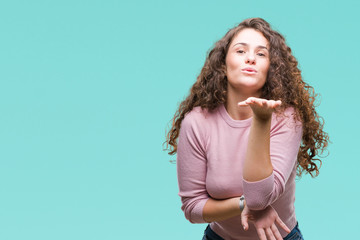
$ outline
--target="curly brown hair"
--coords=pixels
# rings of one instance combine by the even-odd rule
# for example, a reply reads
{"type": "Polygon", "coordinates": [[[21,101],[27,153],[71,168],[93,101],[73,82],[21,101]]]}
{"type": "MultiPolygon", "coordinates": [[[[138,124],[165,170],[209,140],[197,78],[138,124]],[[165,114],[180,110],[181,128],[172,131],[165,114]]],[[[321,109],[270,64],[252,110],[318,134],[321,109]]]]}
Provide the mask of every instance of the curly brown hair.
{"type": "Polygon", "coordinates": [[[174,155],[177,151],[177,139],[179,135],[181,123],[187,113],[195,107],[199,106],[203,109],[213,110],[223,103],[226,104],[227,94],[227,79],[225,71],[226,67],[225,60],[230,44],[235,36],[242,30],[246,28],[251,28],[262,33],[268,41],[270,45],[270,66],[265,84],[261,90],[261,98],[270,99],[281,100],[282,104],[277,114],[282,113],[287,107],[293,107],[295,111],[295,117],[302,122],[303,128],[302,142],[298,153],[297,166],[297,175],[301,176],[304,170],[313,177],[318,175],[322,162],[321,160],[315,157],[320,156],[328,145],[329,138],[327,133],[323,131],[324,120],[317,113],[315,109],[315,99],[317,95],[312,87],[303,81],[297,60],[292,54],[290,47],[288,47],[283,36],[271,28],[268,22],[261,18],[251,18],[245,20],[235,27],[229,30],[222,39],[219,40],[208,54],[204,65],[201,72],[185,100],[181,102],[172,120],[172,126],[166,137],[166,146],[165,150],[169,150],[169,155],[174,155]],[[318,166],[315,161],[319,161],[320,165],[318,166]]]}

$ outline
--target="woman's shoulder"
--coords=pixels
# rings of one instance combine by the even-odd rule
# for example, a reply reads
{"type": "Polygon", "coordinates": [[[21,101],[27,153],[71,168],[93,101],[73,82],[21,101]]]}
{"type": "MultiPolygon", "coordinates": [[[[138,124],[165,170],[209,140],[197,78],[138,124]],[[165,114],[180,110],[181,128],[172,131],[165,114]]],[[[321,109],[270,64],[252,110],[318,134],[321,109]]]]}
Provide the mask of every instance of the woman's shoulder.
{"type": "Polygon", "coordinates": [[[200,107],[194,107],[192,110],[185,114],[185,116],[181,123],[180,132],[182,132],[186,134],[190,137],[196,139],[200,142],[201,142],[204,147],[208,141],[207,140],[209,136],[210,125],[209,124],[209,117],[210,113],[207,109],[203,109],[200,107]]]}
{"type": "Polygon", "coordinates": [[[202,108],[198,106],[192,109],[192,110],[185,114],[185,116],[181,124],[182,127],[185,126],[198,129],[199,130],[205,133],[203,134],[206,135],[206,133],[211,127],[212,123],[217,121],[217,112],[218,108],[215,109],[211,111],[210,110],[206,108],[202,108]]]}
{"type": "Polygon", "coordinates": [[[186,119],[194,121],[205,121],[210,119],[216,112],[216,110],[210,111],[206,108],[202,108],[201,106],[195,106],[191,111],[186,114],[185,115],[184,120],[186,119]]]}

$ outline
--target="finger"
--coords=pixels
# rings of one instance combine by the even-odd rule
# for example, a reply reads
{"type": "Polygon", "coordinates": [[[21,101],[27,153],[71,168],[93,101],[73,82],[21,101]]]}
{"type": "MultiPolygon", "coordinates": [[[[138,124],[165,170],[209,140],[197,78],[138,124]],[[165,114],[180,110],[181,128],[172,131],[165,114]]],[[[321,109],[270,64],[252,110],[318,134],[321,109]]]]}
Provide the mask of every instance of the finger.
{"type": "Polygon", "coordinates": [[[276,219],[276,223],[283,229],[287,232],[290,233],[291,231],[280,218],[281,217],[277,217],[276,219]]]}
{"type": "Polygon", "coordinates": [[[270,228],[266,228],[265,232],[266,232],[267,235],[269,240],[276,240],[276,239],[273,233],[272,234],[272,230],[270,228]]]}
{"type": "Polygon", "coordinates": [[[269,100],[268,103],[268,107],[271,108],[275,108],[277,106],[276,101],[272,100],[269,100]]]}
{"type": "Polygon", "coordinates": [[[257,99],[258,98],[252,97],[247,98],[246,100],[239,102],[238,101],[238,106],[246,106],[256,103],[257,99]]]}
{"type": "Polygon", "coordinates": [[[244,101],[248,104],[254,103],[256,100],[254,97],[250,97],[248,98],[244,101]]]}
{"type": "Polygon", "coordinates": [[[273,100],[272,99],[273,103],[272,107],[275,108],[280,106],[282,102],[279,100],[275,101],[273,100]]]}
{"type": "Polygon", "coordinates": [[[267,107],[267,100],[263,99],[260,100],[262,101],[259,101],[261,107],[267,107]]]}
{"type": "Polygon", "coordinates": [[[262,105],[263,107],[266,101],[265,99],[257,98],[253,97],[249,97],[246,101],[248,104],[252,104],[257,105],[262,107],[262,105]]]}
{"type": "Polygon", "coordinates": [[[281,235],[278,230],[278,229],[275,224],[272,224],[271,229],[276,239],[277,240],[283,240],[283,239],[281,235]]]}
{"type": "Polygon", "coordinates": [[[245,101],[238,102],[238,106],[248,106],[248,103],[246,103],[246,99],[245,101]]]}
{"type": "Polygon", "coordinates": [[[257,229],[257,232],[260,240],[267,240],[265,233],[265,231],[261,228],[257,229]]]}
{"type": "Polygon", "coordinates": [[[248,219],[247,215],[241,215],[241,219],[242,225],[244,230],[247,231],[248,229],[248,219]]]}
{"type": "Polygon", "coordinates": [[[274,108],[278,107],[281,103],[278,102],[280,101],[268,100],[266,102],[266,106],[265,104],[266,107],[274,109],[274,108]]]}

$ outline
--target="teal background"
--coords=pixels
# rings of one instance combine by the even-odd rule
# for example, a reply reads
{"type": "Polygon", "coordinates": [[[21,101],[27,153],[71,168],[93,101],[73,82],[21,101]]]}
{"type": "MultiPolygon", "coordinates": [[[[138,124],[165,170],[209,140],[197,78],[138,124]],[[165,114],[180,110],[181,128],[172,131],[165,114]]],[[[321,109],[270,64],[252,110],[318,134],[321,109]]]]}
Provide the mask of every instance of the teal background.
{"type": "Polygon", "coordinates": [[[354,239],[353,233],[358,227],[359,170],[358,143],[359,130],[358,94],[360,85],[359,70],[359,1],[159,1],[89,1],[70,0],[54,1],[23,1],[13,0],[0,3],[0,227],[0,240],[87,239],[201,239],[205,224],[189,224],[180,209],[175,165],[168,162],[176,157],[162,151],[166,130],[178,105],[187,94],[203,65],[207,51],[231,28],[246,18],[262,17],[283,34],[299,62],[304,78],[322,97],[318,111],[325,120],[325,128],[332,140],[328,157],[324,158],[319,178],[304,176],[297,184],[296,212],[305,239],[354,239]]]}

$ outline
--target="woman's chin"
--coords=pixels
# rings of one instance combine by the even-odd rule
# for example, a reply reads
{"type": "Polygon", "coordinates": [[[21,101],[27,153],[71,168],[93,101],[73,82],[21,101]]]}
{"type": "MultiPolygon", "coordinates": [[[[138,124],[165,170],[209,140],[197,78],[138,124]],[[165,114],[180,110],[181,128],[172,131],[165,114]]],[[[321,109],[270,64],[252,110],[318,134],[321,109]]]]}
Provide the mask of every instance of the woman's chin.
{"type": "Polygon", "coordinates": [[[235,84],[230,84],[233,85],[233,88],[237,89],[242,91],[246,89],[246,91],[255,92],[259,92],[261,88],[262,88],[264,84],[262,84],[257,81],[240,81],[242,82],[238,82],[235,84]]]}

